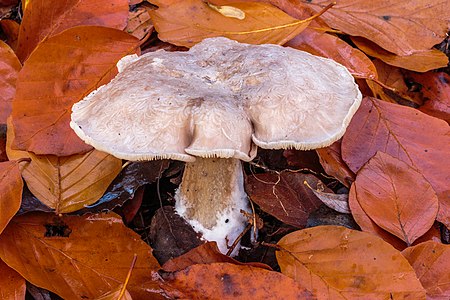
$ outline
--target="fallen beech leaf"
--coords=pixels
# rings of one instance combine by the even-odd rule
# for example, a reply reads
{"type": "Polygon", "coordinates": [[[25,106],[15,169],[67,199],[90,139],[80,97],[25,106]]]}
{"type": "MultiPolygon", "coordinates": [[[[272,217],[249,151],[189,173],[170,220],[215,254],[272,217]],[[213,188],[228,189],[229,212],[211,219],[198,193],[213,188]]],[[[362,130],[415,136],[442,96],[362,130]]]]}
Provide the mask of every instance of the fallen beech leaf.
{"type": "Polygon", "coordinates": [[[408,56],[399,56],[383,49],[371,41],[361,37],[350,37],[354,44],[365,53],[370,56],[377,58],[390,65],[399,67],[401,68],[418,72],[424,72],[444,67],[448,65],[448,58],[444,53],[436,49],[433,49],[416,52],[408,56]]]}
{"type": "Polygon", "coordinates": [[[403,240],[410,245],[418,238],[427,232],[433,224],[438,211],[438,200],[435,192],[428,181],[418,172],[404,162],[385,153],[381,152],[377,152],[358,172],[354,185],[355,196],[365,213],[379,226],[403,240]]]}
{"type": "Polygon", "coordinates": [[[119,287],[95,299],[98,300],[132,300],[132,298],[130,294],[127,290],[123,291],[123,285],[120,285],[119,287]]]}
{"type": "Polygon", "coordinates": [[[401,69],[387,64],[376,58],[373,62],[377,69],[378,75],[378,82],[370,80],[366,80],[367,84],[370,88],[373,95],[387,102],[397,103],[415,108],[423,104],[421,99],[410,97],[407,93],[408,89],[401,69]]]}
{"type": "Polygon", "coordinates": [[[377,237],[367,233],[353,230],[338,226],[319,226],[294,232],[284,236],[277,244],[284,249],[276,253],[282,273],[305,285],[308,290],[313,291],[315,297],[322,299],[403,299],[407,298],[416,299],[425,299],[425,292],[412,268],[404,257],[390,245],[377,237]]]}
{"type": "Polygon", "coordinates": [[[18,300],[25,299],[26,289],[26,283],[23,277],[19,274],[13,269],[11,268],[0,259],[0,299],[11,300],[18,300]]]}
{"type": "Polygon", "coordinates": [[[432,241],[428,241],[406,249],[402,253],[413,267],[418,277],[427,293],[427,299],[450,299],[450,245],[446,245],[432,241]]]}
{"type": "Polygon", "coordinates": [[[298,20],[289,16],[282,11],[268,3],[248,2],[235,3],[231,6],[236,10],[242,11],[245,19],[232,18],[225,16],[209,6],[204,1],[200,0],[172,1],[174,3],[169,3],[159,0],[152,0],[151,3],[157,5],[159,8],[150,12],[151,17],[159,38],[164,41],[172,43],[176,45],[190,47],[206,38],[211,37],[223,36],[240,42],[254,44],[283,44],[304,30],[309,24],[313,18],[302,20],[298,20]]]}
{"type": "Polygon", "coordinates": [[[78,210],[97,201],[104,193],[107,188],[112,181],[121,171],[122,161],[113,156],[97,150],[91,150],[90,152],[80,155],[74,155],[66,157],[46,156],[38,156],[30,152],[31,162],[23,166],[22,175],[32,193],[42,202],[49,207],[54,209],[56,214],[73,212],[78,210]]]}
{"type": "Polygon", "coordinates": [[[407,80],[413,80],[421,85],[420,93],[425,102],[425,104],[419,108],[422,112],[446,121],[450,124],[450,75],[443,72],[430,72],[422,74],[418,74],[412,72],[407,74],[407,80]]]}
{"type": "Polygon", "coordinates": [[[20,173],[19,168],[19,163],[15,161],[0,162],[0,235],[7,225],[20,208],[22,195],[23,183],[20,173]]]}
{"type": "Polygon", "coordinates": [[[429,116],[415,109],[385,102],[372,98],[366,97],[351,122],[342,140],[342,157],[352,171],[357,172],[377,151],[384,152],[403,161],[414,168],[428,180],[437,194],[439,201],[439,211],[437,219],[450,228],[450,185],[450,175],[447,164],[450,160],[450,152],[448,151],[450,143],[450,127],[445,121],[429,116]]]}
{"type": "MultiPolygon", "coordinates": [[[[398,1],[394,0],[366,1],[342,0],[330,10],[321,17],[326,22],[331,26],[353,36],[362,36],[374,42],[383,48],[398,55],[410,55],[416,52],[431,49],[433,45],[439,43],[444,39],[448,29],[449,12],[446,0],[413,1],[405,0],[398,1]]],[[[328,4],[329,0],[297,0],[303,3],[315,11],[319,11],[328,4]]]]}
{"type": "Polygon", "coordinates": [[[19,25],[16,21],[9,19],[3,19],[1,20],[0,21],[0,27],[6,37],[6,43],[14,50],[16,50],[17,46],[18,35],[19,29],[19,25]]]}
{"type": "Polygon", "coordinates": [[[318,179],[314,176],[309,174],[295,173],[287,171],[283,171],[278,174],[270,173],[247,175],[245,188],[251,200],[260,206],[262,210],[272,215],[281,221],[290,225],[301,228],[305,226],[309,214],[316,209],[323,203],[302,183],[306,180],[311,186],[316,186],[318,179]]]}
{"type": "Polygon", "coordinates": [[[122,56],[133,53],[138,45],[138,40],[130,35],[115,29],[91,26],[80,26],[68,30],[48,39],[39,45],[29,58],[19,74],[17,82],[17,91],[13,104],[13,123],[16,136],[11,147],[17,149],[31,151],[38,155],[49,154],[60,156],[65,156],[85,152],[93,148],[79,139],[69,126],[71,106],[92,90],[109,81],[116,71],[115,65],[122,56]]]}
{"type": "Polygon", "coordinates": [[[337,62],[345,66],[353,76],[361,78],[377,78],[377,72],[375,67],[369,58],[361,51],[352,47],[341,39],[333,35],[307,28],[303,32],[292,39],[285,44],[287,46],[308,52],[312,54],[332,59],[337,62]]]}
{"type": "Polygon", "coordinates": [[[134,299],[159,299],[156,295],[149,291],[158,289],[157,283],[152,280],[152,272],[158,269],[159,265],[151,254],[151,248],[140,239],[139,235],[124,226],[119,216],[112,213],[86,216],[68,216],[58,217],[53,214],[37,213],[31,213],[21,216],[15,217],[0,236],[0,257],[26,279],[33,284],[51,291],[66,299],[95,298],[115,288],[124,281],[129,270],[134,254],[137,253],[137,261],[127,287],[134,299]]]}
{"type": "Polygon", "coordinates": [[[341,139],[329,146],[324,148],[320,148],[315,150],[319,157],[320,163],[327,174],[333,176],[348,188],[350,187],[355,178],[355,174],[351,171],[347,165],[343,160],[341,156],[341,139]]]}
{"type": "Polygon", "coordinates": [[[12,102],[16,89],[15,87],[18,74],[22,66],[11,48],[7,44],[0,40],[0,105],[0,124],[5,124],[7,118],[11,112],[12,102]]]}
{"type": "Polygon", "coordinates": [[[172,259],[166,262],[162,267],[163,270],[167,272],[173,272],[182,270],[192,265],[197,264],[205,264],[218,263],[220,262],[225,263],[229,263],[239,265],[247,265],[260,268],[266,269],[270,271],[272,270],[268,265],[261,263],[254,262],[248,263],[242,263],[234,259],[229,256],[222,254],[218,248],[216,242],[207,242],[178,257],[172,259]]]}
{"type": "Polygon", "coordinates": [[[67,0],[54,2],[48,1],[30,1],[24,10],[23,17],[19,32],[17,55],[22,62],[26,60],[35,47],[41,42],[72,27],[84,25],[95,25],[114,28],[121,30],[125,28],[128,14],[128,0],[99,0],[95,1],[83,0],[67,0]]]}
{"type": "Polygon", "coordinates": [[[141,40],[146,40],[150,36],[154,29],[153,25],[150,18],[149,11],[153,9],[144,6],[143,7],[139,7],[135,10],[130,12],[128,18],[127,27],[123,30],[141,40]]]}
{"type": "Polygon", "coordinates": [[[348,194],[336,194],[328,192],[328,193],[323,191],[323,188],[319,188],[319,182],[323,187],[323,182],[322,184],[319,180],[318,186],[317,188],[313,188],[305,181],[305,185],[326,205],[330,208],[338,212],[347,214],[351,213],[348,204],[348,194]]]}
{"type": "Polygon", "coordinates": [[[245,12],[244,12],[238,8],[232,6],[228,6],[224,5],[225,6],[215,5],[211,3],[207,2],[206,2],[209,7],[223,15],[223,16],[231,18],[235,18],[241,20],[245,19],[245,12]]]}
{"type": "Polygon", "coordinates": [[[292,279],[280,273],[250,266],[244,265],[238,265],[227,263],[214,263],[210,264],[199,264],[191,266],[183,270],[171,273],[163,273],[162,277],[167,285],[178,290],[181,294],[183,299],[255,299],[313,299],[310,293],[292,279]]]}

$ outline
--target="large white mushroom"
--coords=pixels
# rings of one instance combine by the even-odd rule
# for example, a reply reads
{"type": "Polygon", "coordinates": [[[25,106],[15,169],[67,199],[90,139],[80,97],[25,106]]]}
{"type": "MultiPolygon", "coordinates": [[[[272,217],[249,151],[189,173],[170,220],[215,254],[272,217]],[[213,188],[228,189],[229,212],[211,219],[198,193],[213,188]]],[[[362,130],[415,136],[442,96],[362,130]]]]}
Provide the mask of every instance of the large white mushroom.
{"type": "Polygon", "coordinates": [[[126,56],[118,63],[119,73],[111,82],[99,88],[73,106],[71,126],[81,139],[98,149],[123,159],[134,160],[172,159],[185,161],[186,165],[181,185],[176,193],[176,209],[206,240],[216,240],[221,251],[225,252],[243,230],[247,220],[240,210],[248,211],[248,201],[244,190],[242,169],[240,161],[251,161],[256,155],[256,146],[273,149],[294,148],[304,150],[327,146],[341,137],[360,103],[361,95],[353,78],[346,68],[336,62],[297,50],[276,45],[253,45],[243,44],[224,38],[210,38],[196,45],[187,52],[156,51],[140,56],[126,56]]]}

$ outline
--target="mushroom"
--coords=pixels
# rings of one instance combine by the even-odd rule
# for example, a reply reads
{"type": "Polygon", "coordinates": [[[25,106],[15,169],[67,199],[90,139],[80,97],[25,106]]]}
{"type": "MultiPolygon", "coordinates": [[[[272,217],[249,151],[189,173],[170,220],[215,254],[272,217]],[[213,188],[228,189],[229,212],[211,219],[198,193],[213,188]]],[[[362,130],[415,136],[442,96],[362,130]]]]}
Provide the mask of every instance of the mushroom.
{"type": "Polygon", "coordinates": [[[216,241],[220,250],[225,253],[246,226],[247,220],[241,211],[250,211],[245,191],[241,161],[250,162],[256,155],[257,146],[268,149],[283,149],[292,148],[304,150],[327,146],[341,137],[361,101],[361,94],[351,75],[345,67],[329,59],[318,57],[305,52],[276,45],[248,45],[220,37],[206,39],[186,52],[167,52],[162,50],[145,54],[140,57],[134,55],[125,57],[118,64],[119,74],[109,83],[102,86],[73,106],[71,126],[80,138],[97,149],[123,159],[134,160],[174,159],[186,162],[182,182],[175,195],[176,211],[188,221],[205,239],[216,241]]]}

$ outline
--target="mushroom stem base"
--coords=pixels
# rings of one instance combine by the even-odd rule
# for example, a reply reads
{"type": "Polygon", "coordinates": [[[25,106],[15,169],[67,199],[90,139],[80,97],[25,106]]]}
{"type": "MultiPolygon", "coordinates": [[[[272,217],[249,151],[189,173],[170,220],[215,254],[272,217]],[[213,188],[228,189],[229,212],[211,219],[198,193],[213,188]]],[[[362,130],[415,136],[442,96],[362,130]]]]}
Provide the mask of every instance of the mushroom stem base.
{"type": "Polygon", "coordinates": [[[198,232],[202,233],[204,239],[211,241],[216,241],[220,250],[225,253],[244,229],[248,221],[241,210],[250,211],[247,196],[245,192],[244,187],[242,168],[240,160],[236,159],[212,158],[201,158],[197,157],[195,162],[186,164],[181,185],[175,194],[176,203],[175,207],[178,214],[185,218],[193,227],[198,232]]]}

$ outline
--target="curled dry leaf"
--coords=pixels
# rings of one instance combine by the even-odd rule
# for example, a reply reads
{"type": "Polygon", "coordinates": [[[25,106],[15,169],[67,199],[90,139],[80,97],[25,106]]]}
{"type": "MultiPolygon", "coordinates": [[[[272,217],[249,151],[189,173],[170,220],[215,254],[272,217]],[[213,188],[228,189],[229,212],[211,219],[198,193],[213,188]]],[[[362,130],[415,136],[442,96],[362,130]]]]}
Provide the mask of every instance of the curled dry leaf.
{"type": "Polygon", "coordinates": [[[17,300],[25,299],[26,289],[26,283],[24,278],[18,273],[1,260],[0,261],[0,299],[17,300]]]}
{"type": "Polygon", "coordinates": [[[315,176],[309,174],[295,173],[287,171],[283,171],[278,174],[273,173],[255,174],[247,176],[245,188],[251,200],[260,206],[262,210],[272,215],[281,221],[290,225],[302,228],[306,225],[307,219],[310,213],[319,207],[323,203],[314,195],[315,194],[302,183],[306,180],[310,185],[315,186],[318,180],[315,176]]]}
{"type": "Polygon", "coordinates": [[[37,213],[30,213],[13,219],[0,237],[0,258],[22,275],[25,279],[33,284],[51,291],[66,299],[94,298],[112,290],[124,282],[128,272],[135,252],[137,256],[137,260],[127,287],[134,299],[160,299],[157,295],[148,291],[158,289],[158,284],[152,280],[152,272],[158,269],[159,265],[151,254],[151,248],[140,239],[139,235],[124,226],[119,216],[112,213],[87,216],[64,216],[60,218],[53,214],[37,213]]]}
{"type": "Polygon", "coordinates": [[[436,49],[433,49],[416,52],[407,56],[400,56],[385,50],[369,40],[358,36],[350,38],[355,44],[355,45],[365,53],[370,56],[377,58],[390,65],[418,72],[424,72],[444,67],[448,65],[448,58],[444,53],[436,49]]]}
{"type": "MultiPolygon", "coordinates": [[[[374,42],[383,48],[398,55],[410,55],[416,52],[430,49],[444,39],[448,29],[449,12],[448,3],[444,0],[416,1],[402,0],[359,1],[349,0],[341,0],[330,10],[321,17],[330,26],[353,36],[362,36],[374,42]]],[[[315,11],[319,11],[328,4],[329,0],[295,0],[300,1],[315,11]]]]}
{"type": "Polygon", "coordinates": [[[382,228],[398,237],[410,245],[418,238],[424,234],[430,229],[434,222],[438,211],[438,200],[435,192],[428,181],[418,172],[404,162],[385,153],[381,152],[377,152],[359,171],[356,178],[352,192],[366,214],[378,225],[382,228]]]}
{"type": "Polygon", "coordinates": [[[152,0],[151,3],[157,5],[158,9],[150,12],[154,25],[160,39],[180,46],[190,47],[206,38],[211,37],[223,36],[240,42],[254,44],[283,44],[301,32],[308,26],[312,19],[298,20],[288,15],[279,9],[267,3],[249,2],[233,3],[232,6],[236,12],[238,9],[244,17],[243,19],[228,17],[209,6],[205,1],[199,0],[171,1],[175,3],[169,3],[159,0],[152,0]]]}
{"type": "Polygon", "coordinates": [[[355,174],[351,171],[347,165],[343,160],[341,154],[341,139],[329,146],[324,148],[315,149],[317,154],[319,155],[320,163],[327,174],[334,177],[338,180],[344,185],[348,188],[350,187],[355,178],[355,174]]]}
{"type": "Polygon", "coordinates": [[[0,162],[0,234],[2,232],[19,209],[21,204],[22,191],[23,187],[23,182],[20,174],[18,162],[12,161],[0,162]]]}
{"type": "Polygon", "coordinates": [[[415,109],[385,102],[367,96],[349,125],[342,141],[342,157],[352,171],[357,172],[377,151],[384,152],[403,161],[421,173],[431,184],[439,199],[439,210],[437,219],[450,228],[450,185],[450,174],[446,162],[450,161],[450,154],[448,150],[450,143],[450,128],[446,122],[427,115],[415,109]]]}
{"type": "Polygon", "coordinates": [[[361,78],[377,78],[377,72],[375,67],[369,58],[361,51],[352,47],[341,39],[333,35],[307,28],[301,33],[286,43],[285,45],[291,47],[308,52],[312,54],[332,59],[337,62],[347,67],[350,72],[353,76],[361,78]]]}
{"type": "Polygon", "coordinates": [[[412,299],[425,299],[425,292],[408,261],[396,250],[390,245],[377,237],[367,233],[353,230],[338,226],[319,226],[294,232],[283,237],[278,244],[283,250],[277,252],[277,257],[282,273],[304,284],[308,290],[313,291],[313,295],[319,299],[402,299],[410,297],[412,299]]]}
{"type": "Polygon", "coordinates": [[[306,180],[304,183],[322,202],[330,208],[338,212],[347,214],[351,213],[348,205],[348,194],[336,194],[328,192],[324,192],[323,183],[319,181],[316,188],[311,187],[306,180]]]}
{"type": "Polygon", "coordinates": [[[7,44],[0,40],[0,61],[1,59],[0,68],[0,124],[5,124],[7,118],[11,112],[12,102],[16,89],[15,87],[18,74],[22,66],[11,48],[7,44]]]}
{"type": "Polygon", "coordinates": [[[95,1],[83,0],[68,0],[55,2],[47,1],[28,1],[24,10],[23,19],[20,27],[17,54],[21,61],[25,61],[30,54],[36,47],[41,42],[72,27],[84,25],[94,25],[115,28],[121,30],[125,28],[127,22],[128,10],[128,0],[99,0],[95,1]]]}
{"type": "Polygon", "coordinates": [[[310,292],[304,289],[301,285],[290,278],[280,273],[246,265],[238,265],[227,263],[213,263],[211,264],[201,264],[193,265],[183,270],[170,273],[162,273],[162,277],[165,282],[162,287],[166,286],[179,290],[176,296],[186,299],[259,299],[313,299],[310,292]]]}
{"type": "Polygon", "coordinates": [[[13,104],[13,122],[15,133],[15,138],[12,145],[13,149],[27,150],[39,155],[48,154],[64,156],[86,152],[92,148],[79,139],[69,126],[71,106],[92,90],[109,81],[116,72],[116,63],[123,56],[134,53],[139,41],[135,38],[118,30],[104,27],[88,26],[81,26],[68,30],[48,39],[39,45],[29,58],[19,74],[17,81],[17,91],[13,104]]]}
{"type": "Polygon", "coordinates": [[[246,265],[260,268],[269,270],[273,270],[267,265],[262,263],[253,262],[255,263],[242,263],[234,259],[229,256],[222,254],[218,248],[216,242],[207,242],[178,257],[172,259],[166,262],[162,267],[164,271],[169,272],[173,272],[182,270],[192,265],[197,264],[205,264],[218,263],[220,262],[225,263],[229,263],[239,265],[246,265]]]}
{"type": "Polygon", "coordinates": [[[427,293],[427,299],[450,299],[450,245],[446,245],[432,241],[428,241],[406,249],[402,253],[412,266],[427,293]]]}

